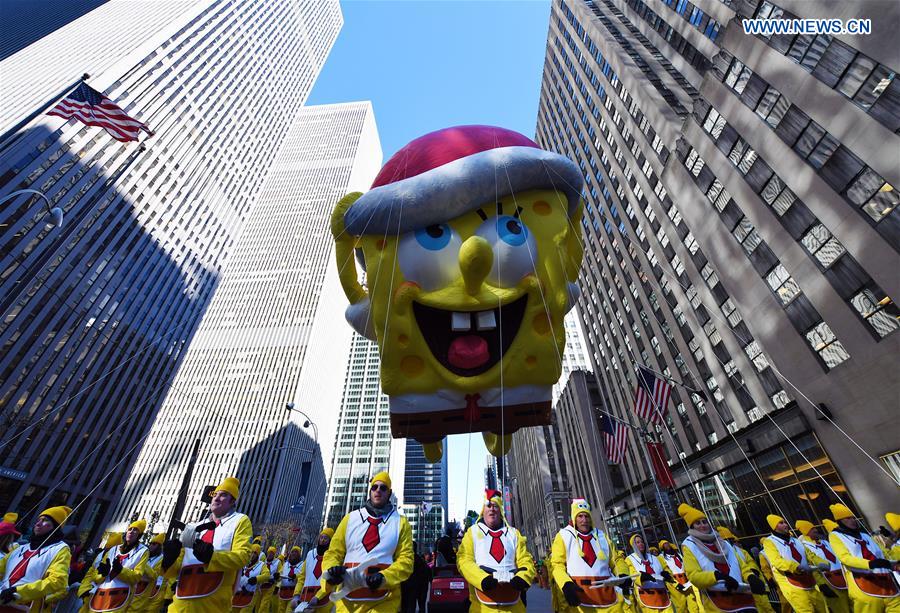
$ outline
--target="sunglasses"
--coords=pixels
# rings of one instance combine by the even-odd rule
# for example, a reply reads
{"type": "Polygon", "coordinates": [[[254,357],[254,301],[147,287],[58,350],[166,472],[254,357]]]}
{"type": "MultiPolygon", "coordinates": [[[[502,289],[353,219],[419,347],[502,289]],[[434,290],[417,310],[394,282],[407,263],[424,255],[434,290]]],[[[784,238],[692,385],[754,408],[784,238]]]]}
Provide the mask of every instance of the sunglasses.
{"type": "Polygon", "coordinates": [[[387,492],[389,489],[386,485],[382,484],[378,483],[380,484],[373,484],[370,489],[371,492],[378,491],[387,492]]]}

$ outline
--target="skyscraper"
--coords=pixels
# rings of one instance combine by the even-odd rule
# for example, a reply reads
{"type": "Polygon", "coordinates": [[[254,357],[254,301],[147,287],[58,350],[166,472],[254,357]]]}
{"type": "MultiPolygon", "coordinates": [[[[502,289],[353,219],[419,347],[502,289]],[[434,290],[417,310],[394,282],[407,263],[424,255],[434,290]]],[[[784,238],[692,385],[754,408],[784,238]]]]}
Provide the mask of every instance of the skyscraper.
{"type": "MultiPolygon", "coordinates": [[[[900,501],[889,471],[898,456],[897,442],[879,434],[893,427],[900,381],[880,367],[898,352],[896,252],[900,243],[896,205],[900,114],[894,34],[888,24],[900,15],[897,4],[878,3],[871,36],[749,36],[741,28],[742,17],[826,17],[827,7],[801,2],[746,0],[650,3],[643,0],[558,0],[553,3],[537,128],[538,142],[577,161],[586,175],[585,250],[579,305],[604,410],[629,419],[639,363],[676,382],[664,427],[651,428],[665,445],[676,480],[676,497],[699,504],[748,536],[765,530],[759,519],[772,511],[791,518],[828,516],[827,504],[841,499],[871,520],[900,501]]],[[[658,506],[636,511],[628,488],[636,489],[641,507],[655,498],[642,452],[633,436],[624,465],[625,489],[618,488],[605,503],[614,507],[613,523],[625,529],[641,521],[658,537],[669,533],[658,506]]],[[[867,13],[867,2],[842,4],[847,15],[867,13]]]]}
{"type": "Polygon", "coordinates": [[[201,440],[200,451],[188,491],[188,500],[199,500],[205,485],[216,485],[223,476],[235,474],[241,481],[240,507],[257,526],[288,520],[292,504],[303,498],[294,513],[309,518],[317,535],[325,491],[325,472],[318,444],[332,441],[339,396],[327,401],[322,394],[342,388],[343,374],[322,358],[326,345],[309,346],[313,329],[325,327],[330,343],[344,348],[339,360],[345,362],[351,333],[332,303],[342,295],[338,283],[326,283],[326,275],[333,267],[333,240],[328,229],[331,212],[342,195],[368,186],[380,166],[381,151],[371,103],[359,102],[302,108],[296,115],[222,275],[221,282],[170,389],[127,484],[114,520],[125,521],[134,512],[160,511],[164,519],[171,516],[194,441],[201,440]],[[301,380],[318,391],[314,402],[304,401],[301,380]],[[309,423],[305,428],[293,425],[288,403],[309,423]]]}
{"type": "Polygon", "coordinates": [[[444,532],[448,516],[448,456],[447,449],[439,462],[431,463],[426,460],[422,445],[414,439],[407,439],[405,443],[405,459],[403,495],[401,509],[408,519],[410,523],[414,540],[419,544],[419,552],[434,550],[434,543],[444,532]]]}
{"type": "Polygon", "coordinates": [[[4,85],[0,97],[0,171],[0,290],[0,507],[18,509],[24,522],[43,505],[64,503],[76,509],[72,524],[91,531],[100,528],[119,495],[165,393],[219,281],[222,265],[231,251],[275,155],[324,62],[343,21],[337,1],[256,0],[238,3],[160,0],[152,2],[109,1],[0,62],[4,85]],[[90,73],[89,83],[153,129],[156,135],[141,145],[115,142],[103,129],[41,115],[17,130],[8,131],[86,71],[90,73]],[[48,229],[46,211],[50,205],[64,209],[63,226],[48,229]],[[43,196],[30,192],[9,197],[19,189],[38,190],[43,196]]]}

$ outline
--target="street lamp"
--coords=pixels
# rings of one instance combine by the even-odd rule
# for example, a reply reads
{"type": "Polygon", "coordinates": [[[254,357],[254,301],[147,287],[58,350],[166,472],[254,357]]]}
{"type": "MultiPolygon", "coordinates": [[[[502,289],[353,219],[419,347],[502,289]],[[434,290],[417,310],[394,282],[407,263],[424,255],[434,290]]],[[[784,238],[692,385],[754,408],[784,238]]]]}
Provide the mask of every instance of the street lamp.
{"type": "Polygon", "coordinates": [[[302,415],[305,419],[302,425],[304,428],[308,428],[312,426],[314,434],[314,440],[317,446],[318,444],[318,431],[317,426],[306,413],[299,409],[295,408],[295,404],[292,402],[288,402],[286,405],[286,410],[289,412],[296,412],[302,415]]]}
{"type": "Polygon", "coordinates": [[[47,213],[49,217],[47,224],[47,229],[49,230],[55,227],[61,227],[63,220],[63,211],[60,207],[56,206],[40,191],[32,189],[22,189],[9,193],[0,200],[0,204],[20,195],[25,194],[31,194],[36,195],[43,199],[47,206],[47,213]]]}

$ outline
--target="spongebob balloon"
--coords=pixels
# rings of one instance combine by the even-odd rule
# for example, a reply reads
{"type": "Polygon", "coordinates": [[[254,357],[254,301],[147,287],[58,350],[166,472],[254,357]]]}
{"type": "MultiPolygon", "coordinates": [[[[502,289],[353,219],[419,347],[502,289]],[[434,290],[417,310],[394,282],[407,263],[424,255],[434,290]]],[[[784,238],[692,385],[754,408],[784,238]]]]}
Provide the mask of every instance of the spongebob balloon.
{"type": "Polygon", "coordinates": [[[341,283],[350,303],[345,315],[356,331],[379,344],[382,389],[390,398],[392,436],[419,439],[432,462],[442,457],[441,441],[447,434],[482,432],[490,452],[501,456],[509,447],[511,434],[519,428],[550,423],[551,389],[560,377],[565,338],[563,319],[577,297],[576,281],[583,256],[580,195],[583,179],[578,167],[565,157],[539,148],[537,144],[519,133],[492,126],[459,126],[430,133],[407,144],[384,165],[367,194],[351,193],[339,202],[332,215],[331,227],[341,283]],[[366,287],[361,284],[354,259],[358,258],[366,275],[366,287]]]}

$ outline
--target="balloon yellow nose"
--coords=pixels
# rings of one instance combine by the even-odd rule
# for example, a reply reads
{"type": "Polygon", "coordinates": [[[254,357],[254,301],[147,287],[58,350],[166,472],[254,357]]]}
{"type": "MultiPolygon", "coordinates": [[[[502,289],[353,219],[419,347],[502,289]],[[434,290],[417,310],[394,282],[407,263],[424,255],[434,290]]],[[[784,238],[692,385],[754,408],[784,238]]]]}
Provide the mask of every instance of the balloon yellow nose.
{"type": "Polygon", "coordinates": [[[479,236],[472,236],[464,241],[459,251],[459,265],[464,281],[467,293],[473,296],[478,294],[482,284],[490,271],[493,263],[493,253],[490,245],[487,240],[479,236]]]}

